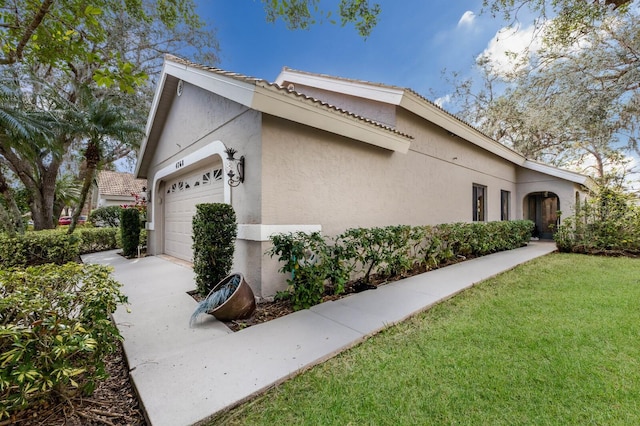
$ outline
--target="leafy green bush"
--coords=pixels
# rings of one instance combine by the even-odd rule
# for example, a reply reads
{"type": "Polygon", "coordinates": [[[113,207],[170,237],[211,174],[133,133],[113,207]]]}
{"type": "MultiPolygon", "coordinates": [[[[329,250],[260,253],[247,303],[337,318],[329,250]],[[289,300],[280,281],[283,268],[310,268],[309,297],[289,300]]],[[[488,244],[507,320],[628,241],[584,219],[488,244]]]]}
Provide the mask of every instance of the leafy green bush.
{"type": "Polygon", "coordinates": [[[49,400],[58,396],[69,397],[79,392],[87,396],[94,390],[97,381],[106,377],[104,357],[116,349],[120,335],[116,327],[110,319],[118,304],[126,302],[126,298],[119,291],[120,284],[110,278],[110,269],[103,266],[68,263],[62,266],[50,264],[22,269],[0,270],[0,420],[14,412],[36,402],[49,400]]]}
{"type": "Polygon", "coordinates": [[[277,256],[282,265],[280,272],[290,274],[288,296],[292,299],[294,309],[304,309],[319,303],[329,286],[337,294],[343,292],[348,281],[357,281],[368,284],[374,274],[383,277],[401,276],[421,266],[428,270],[460,257],[479,256],[523,246],[529,241],[534,225],[532,221],[506,221],[498,222],[455,223],[432,226],[391,226],[379,228],[359,228],[349,229],[329,242],[318,233],[279,234],[271,236],[272,247],[266,252],[271,256],[277,256]]]}
{"type": "MultiPolygon", "coordinates": [[[[139,245],[143,247],[146,247],[147,243],[147,232],[144,228],[140,230],[139,241],[139,245]]],[[[122,243],[122,239],[121,232],[116,232],[115,241],[116,239],[116,248],[121,248],[123,247],[122,243]]]]}
{"type": "Polygon", "coordinates": [[[354,263],[353,270],[363,272],[362,280],[369,283],[372,272],[376,271],[388,276],[399,275],[411,269],[417,261],[411,249],[420,242],[415,241],[416,236],[423,238],[419,227],[413,228],[409,226],[390,226],[382,228],[355,228],[349,229],[335,239],[339,245],[345,247],[345,253],[349,253],[354,263]]]}
{"type": "Polygon", "coordinates": [[[140,239],[140,222],[138,209],[129,208],[127,209],[122,209],[120,219],[120,230],[122,241],[123,256],[127,257],[132,257],[136,255],[140,239]]]}
{"type": "Polygon", "coordinates": [[[0,264],[3,268],[31,266],[49,263],[62,264],[72,261],[76,261],[79,256],[79,249],[80,239],[79,235],[73,234],[69,235],[58,230],[46,230],[48,231],[27,232],[23,235],[17,234],[12,238],[4,234],[0,234],[0,264]]]}
{"type": "Polygon", "coordinates": [[[192,220],[193,237],[194,269],[196,276],[197,291],[204,296],[220,281],[229,274],[233,263],[233,257],[237,232],[236,217],[234,210],[230,205],[222,203],[206,203],[196,205],[196,213],[192,220]]]}
{"type": "Polygon", "coordinates": [[[89,222],[95,226],[104,227],[119,227],[120,221],[120,214],[123,209],[119,206],[108,206],[104,207],[100,207],[92,211],[89,216],[89,222]]]}
{"type": "Polygon", "coordinates": [[[559,227],[554,237],[559,250],[563,252],[569,252],[599,254],[603,253],[612,254],[640,254],[640,206],[633,203],[629,196],[609,189],[604,189],[594,197],[585,201],[571,217],[565,218],[559,227]]]}
{"type": "Polygon", "coordinates": [[[273,245],[268,253],[271,257],[278,256],[278,260],[284,263],[279,272],[291,274],[288,280],[290,296],[295,310],[308,308],[320,302],[324,292],[326,281],[330,279],[334,271],[334,264],[329,247],[323,237],[317,232],[309,234],[299,232],[288,234],[278,234],[271,237],[273,245]]]}
{"type": "Polygon", "coordinates": [[[118,248],[116,237],[119,235],[119,229],[111,227],[109,228],[83,228],[76,230],[80,238],[80,249],[79,247],[80,254],[90,253],[114,249],[118,248]]]}

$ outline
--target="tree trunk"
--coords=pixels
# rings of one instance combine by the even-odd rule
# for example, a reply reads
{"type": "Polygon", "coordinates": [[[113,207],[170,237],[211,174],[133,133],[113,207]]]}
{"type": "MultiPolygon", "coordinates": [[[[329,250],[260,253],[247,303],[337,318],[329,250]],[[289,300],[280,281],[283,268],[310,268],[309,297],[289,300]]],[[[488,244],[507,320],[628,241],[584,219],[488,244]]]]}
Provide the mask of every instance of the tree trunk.
{"type": "Polygon", "coordinates": [[[88,195],[98,165],[101,157],[99,144],[94,140],[89,140],[85,154],[86,164],[87,164],[84,177],[78,206],[73,213],[71,222],[69,226],[68,235],[74,232],[88,195]]]}
{"type": "Polygon", "coordinates": [[[13,192],[7,183],[3,173],[0,173],[0,192],[4,197],[6,205],[6,211],[4,212],[2,220],[7,230],[11,234],[20,233],[24,233],[25,228],[21,213],[15,201],[13,194],[13,192]]]}
{"type": "MultiPolygon", "coordinates": [[[[6,144],[0,142],[0,153],[6,161],[7,165],[17,176],[31,195],[30,206],[35,230],[51,229],[56,227],[54,213],[54,206],[56,182],[62,159],[51,153],[34,158],[23,157],[6,144]],[[46,165],[45,161],[50,161],[46,165]]],[[[64,138],[58,141],[62,147],[62,151],[66,151],[71,141],[64,138]]]]}

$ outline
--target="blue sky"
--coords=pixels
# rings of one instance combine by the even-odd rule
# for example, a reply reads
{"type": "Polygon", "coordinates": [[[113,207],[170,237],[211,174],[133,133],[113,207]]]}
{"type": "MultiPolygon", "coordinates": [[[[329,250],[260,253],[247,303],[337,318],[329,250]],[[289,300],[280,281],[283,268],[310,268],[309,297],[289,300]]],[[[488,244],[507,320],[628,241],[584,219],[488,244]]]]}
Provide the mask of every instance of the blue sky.
{"type": "MultiPolygon", "coordinates": [[[[221,61],[217,66],[226,70],[274,81],[283,66],[306,71],[409,87],[432,99],[443,96],[450,91],[442,77],[442,70],[471,73],[474,58],[483,52],[505,23],[501,18],[494,18],[488,13],[480,14],[483,0],[378,0],[382,9],[378,24],[369,38],[363,39],[352,25],[344,27],[327,22],[314,25],[310,30],[288,30],[282,20],[273,24],[266,22],[263,6],[259,0],[197,0],[201,17],[216,30],[221,49],[221,61]]],[[[322,0],[321,4],[328,8],[337,1],[322,0]]]]}

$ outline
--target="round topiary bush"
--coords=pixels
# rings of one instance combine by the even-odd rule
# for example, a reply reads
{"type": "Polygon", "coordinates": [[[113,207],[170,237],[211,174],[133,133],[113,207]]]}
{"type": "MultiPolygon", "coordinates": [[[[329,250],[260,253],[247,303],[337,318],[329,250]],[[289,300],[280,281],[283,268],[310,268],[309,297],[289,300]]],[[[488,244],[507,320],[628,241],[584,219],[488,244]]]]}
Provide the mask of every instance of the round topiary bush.
{"type": "Polygon", "coordinates": [[[219,203],[206,203],[196,205],[196,213],[193,218],[192,223],[193,234],[194,270],[196,277],[197,290],[201,295],[205,295],[220,281],[229,274],[233,264],[233,259],[237,229],[235,212],[230,205],[219,203]]]}

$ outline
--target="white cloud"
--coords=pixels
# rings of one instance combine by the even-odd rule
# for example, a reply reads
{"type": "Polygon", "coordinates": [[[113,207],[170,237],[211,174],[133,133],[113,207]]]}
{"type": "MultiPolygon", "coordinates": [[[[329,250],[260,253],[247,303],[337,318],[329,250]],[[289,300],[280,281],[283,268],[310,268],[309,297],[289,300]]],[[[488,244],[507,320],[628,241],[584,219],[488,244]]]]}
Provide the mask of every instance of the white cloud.
{"type": "Polygon", "coordinates": [[[467,26],[472,26],[475,20],[476,16],[473,11],[466,11],[459,20],[457,25],[458,27],[467,26]]]}
{"type": "Polygon", "coordinates": [[[494,73],[505,76],[523,66],[527,65],[531,56],[541,47],[541,41],[539,29],[536,29],[534,24],[524,29],[518,27],[512,28],[503,28],[496,33],[480,56],[486,58],[490,61],[494,73]]]}
{"type": "Polygon", "coordinates": [[[445,105],[451,102],[451,95],[449,94],[446,95],[441,97],[439,97],[433,101],[435,102],[434,103],[441,108],[444,108],[444,104],[445,105]]]}

